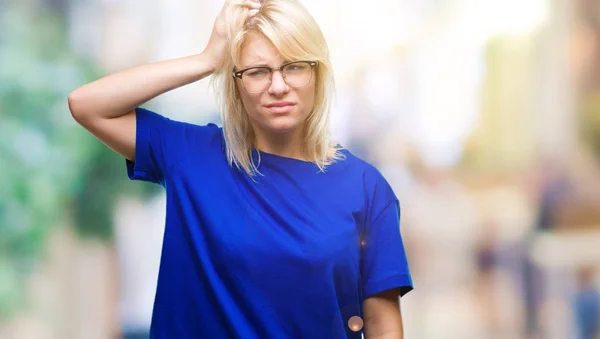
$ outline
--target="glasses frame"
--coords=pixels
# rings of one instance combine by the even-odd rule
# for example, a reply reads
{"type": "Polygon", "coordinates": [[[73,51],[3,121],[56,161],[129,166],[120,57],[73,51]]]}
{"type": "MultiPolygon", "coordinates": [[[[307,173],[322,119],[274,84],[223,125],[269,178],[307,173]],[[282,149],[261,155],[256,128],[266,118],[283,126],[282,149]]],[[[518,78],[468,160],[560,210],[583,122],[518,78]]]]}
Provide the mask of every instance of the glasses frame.
{"type": "Polygon", "coordinates": [[[283,78],[287,85],[293,88],[302,88],[308,86],[312,79],[312,70],[316,68],[318,64],[318,61],[306,60],[298,60],[289,62],[275,68],[267,66],[254,66],[250,67],[237,71],[232,71],[232,76],[235,78],[239,78],[244,88],[247,92],[252,94],[263,93],[268,89],[272,82],[272,78],[273,72],[277,70],[281,72],[283,78]],[[290,64],[298,63],[300,62],[308,63],[311,68],[311,78],[306,85],[297,87],[292,86],[288,84],[283,73],[283,69],[290,64]],[[265,90],[257,92],[251,92],[247,90],[244,84],[242,77],[244,72],[254,69],[269,69],[270,73],[269,77],[270,83],[265,90]]]}

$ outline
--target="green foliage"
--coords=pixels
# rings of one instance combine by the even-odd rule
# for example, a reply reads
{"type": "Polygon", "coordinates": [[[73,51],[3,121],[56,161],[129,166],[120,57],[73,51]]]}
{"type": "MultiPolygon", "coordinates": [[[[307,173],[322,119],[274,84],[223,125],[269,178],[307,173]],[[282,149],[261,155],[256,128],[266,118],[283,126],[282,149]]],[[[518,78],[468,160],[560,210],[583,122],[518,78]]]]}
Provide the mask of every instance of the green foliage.
{"type": "Polygon", "coordinates": [[[68,110],[67,95],[76,88],[101,76],[94,66],[68,50],[64,20],[61,13],[32,10],[28,2],[16,2],[11,6],[5,5],[0,12],[0,113],[0,318],[11,315],[24,301],[24,281],[41,256],[44,241],[53,227],[59,227],[73,220],[80,234],[112,240],[112,211],[119,194],[127,193],[153,194],[154,186],[134,184],[127,179],[123,159],[99,142],[74,122],[68,110]]]}

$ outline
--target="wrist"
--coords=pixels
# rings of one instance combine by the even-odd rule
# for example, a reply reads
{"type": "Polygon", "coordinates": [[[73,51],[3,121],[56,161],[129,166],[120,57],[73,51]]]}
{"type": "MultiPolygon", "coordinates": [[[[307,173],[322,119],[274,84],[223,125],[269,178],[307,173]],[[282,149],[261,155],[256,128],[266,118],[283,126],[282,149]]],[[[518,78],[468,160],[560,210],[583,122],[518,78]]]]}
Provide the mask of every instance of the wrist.
{"type": "Polygon", "coordinates": [[[212,61],[210,57],[203,52],[203,53],[198,54],[190,56],[187,58],[187,66],[188,72],[192,73],[193,81],[197,81],[202,79],[214,73],[217,69],[212,61]]]}
{"type": "Polygon", "coordinates": [[[200,64],[203,65],[203,68],[207,69],[211,74],[215,72],[220,68],[221,64],[220,60],[211,51],[207,49],[208,50],[205,50],[201,53],[197,55],[197,59],[200,64]]]}

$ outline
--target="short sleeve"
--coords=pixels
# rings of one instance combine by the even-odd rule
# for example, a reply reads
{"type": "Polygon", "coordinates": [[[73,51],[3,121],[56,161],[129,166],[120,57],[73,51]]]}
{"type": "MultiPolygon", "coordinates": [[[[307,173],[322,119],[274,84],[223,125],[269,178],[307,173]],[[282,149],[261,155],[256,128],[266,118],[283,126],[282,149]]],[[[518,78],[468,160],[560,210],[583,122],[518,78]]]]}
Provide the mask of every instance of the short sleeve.
{"type": "Polygon", "coordinates": [[[361,271],[362,293],[364,298],[394,288],[399,288],[401,297],[413,289],[413,285],[405,250],[400,230],[400,204],[389,185],[378,172],[369,199],[369,206],[364,231],[361,252],[361,271]]]}
{"type": "Polygon", "coordinates": [[[141,108],[136,108],[136,146],[135,161],[126,160],[127,172],[130,179],[146,181],[164,185],[165,173],[171,164],[181,157],[184,148],[182,144],[186,136],[188,126],[184,123],[172,120],[149,110],[141,108]]]}

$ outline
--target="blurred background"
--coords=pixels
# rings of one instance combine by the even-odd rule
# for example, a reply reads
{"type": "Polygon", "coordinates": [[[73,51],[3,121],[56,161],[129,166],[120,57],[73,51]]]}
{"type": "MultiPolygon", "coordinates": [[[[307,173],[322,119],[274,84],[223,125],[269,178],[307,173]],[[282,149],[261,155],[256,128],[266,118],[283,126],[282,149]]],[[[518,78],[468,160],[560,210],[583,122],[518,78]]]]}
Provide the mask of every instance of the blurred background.
{"type": "MultiPolygon", "coordinates": [[[[597,339],[600,319],[599,275],[600,257],[600,0],[415,0],[329,1],[304,0],[329,42],[338,88],[333,117],[335,137],[351,151],[376,165],[394,187],[402,205],[402,231],[416,288],[402,300],[406,338],[597,339]]],[[[0,0],[0,338],[18,339],[73,338],[147,338],[157,274],[164,219],[164,193],[159,186],[127,180],[124,160],[103,146],[74,122],[67,108],[67,95],[79,86],[113,72],[140,64],[199,53],[204,47],[223,0],[0,0]]],[[[219,121],[214,95],[206,79],[151,100],[145,107],[172,118],[202,124],[219,121]]]]}

